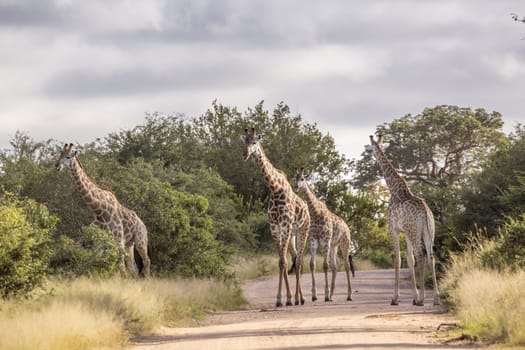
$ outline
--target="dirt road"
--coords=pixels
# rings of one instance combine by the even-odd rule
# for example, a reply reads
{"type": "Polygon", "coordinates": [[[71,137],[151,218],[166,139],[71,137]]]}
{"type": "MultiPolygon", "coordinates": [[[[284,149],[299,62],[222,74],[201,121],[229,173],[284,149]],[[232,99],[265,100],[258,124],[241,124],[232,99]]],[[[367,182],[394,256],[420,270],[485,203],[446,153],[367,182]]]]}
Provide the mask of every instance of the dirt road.
{"type": "MultiPolygon", "coordinates": [[[[286,349],[291,350],[344,349],[456,349],[464,346],[456,345],[445,345],[436,338],[435,331],[440,324],[453,322],[451,317],[440,313],[438,308],[432,306],[432,291],[427,291],[426,307],[412,306],[412,297],[408,281],[403,280],[401,286],[401,303],[397,306],[390,306],[393,283],[393,270],[374,270],[370,271],[358,271],[352,282],[354,293],[353,301],[347,303],[344,273],[338,273],[335,300],[331,302],[324,302],[324,279],[322,273],[316,276],[319,301],[311,302],[311,278],[309,274],[304,274],[302,279],[306,300],[305,306],[274,307],[277,284],[277,277],[268,277],[250,281],[243,286],[245,295],[250,303],[249,310],[217,314],[208,318],[197,328],[163,328],[158,335],[141,339],[133,346],[133,350],[204,349],[214,350],[219,349],[286,349]]],[[[408,272],[404,269],[401,275],[406,277],[408,272]]]]}

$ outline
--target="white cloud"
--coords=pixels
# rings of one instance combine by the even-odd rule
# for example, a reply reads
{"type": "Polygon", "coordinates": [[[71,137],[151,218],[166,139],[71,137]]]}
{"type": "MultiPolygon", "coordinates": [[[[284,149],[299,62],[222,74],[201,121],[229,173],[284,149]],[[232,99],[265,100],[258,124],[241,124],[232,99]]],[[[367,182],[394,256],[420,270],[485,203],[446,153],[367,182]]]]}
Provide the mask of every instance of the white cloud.
{"type": "Polygon", "coordinates": [[[475,108],[480,107],[501,112],[509,123],[525,120],[521,105],[525,72],[524,26],[513,22],[508,14],[524,8],[519,0],[465,2],[460,0],[426,1],[414,0],[361,2],[353,1],[301,1],[187,0],[93,1],[47,0],[0,1],[0,148],[5,148],[17,129],[28,131],[32,137],[89,142],[110,132],[132,127],[141,121],[147,110],[196,116],[204,113],[214,99],[242,110],[264,99],[269,110],[281,99],[310,122],[317,122],[321,130],[333,134],[339,149],[351,157],[358,157],[362,150],[362,140],[379,125],[407,113],[415,114],[438,104],[453,104],[475,108]]]}

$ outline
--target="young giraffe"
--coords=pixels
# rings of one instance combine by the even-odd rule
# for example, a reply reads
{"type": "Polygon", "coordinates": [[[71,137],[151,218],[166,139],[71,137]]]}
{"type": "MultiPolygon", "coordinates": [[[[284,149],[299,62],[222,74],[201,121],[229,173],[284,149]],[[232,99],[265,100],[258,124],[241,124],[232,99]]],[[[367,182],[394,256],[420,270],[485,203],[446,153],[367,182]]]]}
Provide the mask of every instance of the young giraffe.
{"type": "Polygon", "coordinates": [[[306,203],[294,193],[284,172],[274,167],[266,156],[260,143],[263,135],[257,135],[253,127],[250,134],[245,128],[245,134],[240,136],[244,144],[243,151],[244,161],[248,160],[251,154],[255,154],[264,181],[270,192],[268,211],[268,216],[272,238],[276,244],[279,254],[279,282],[276,303],[277,308],[282,306],[281,293],[283,279],[285,284],[287,296],[286,306],[292,305],[291,298],[291,291],[287,268],[287,253],[290,249],[295,267],[296,279],[295,305],[303,305],[305,301],[302,291],[300,279],[302,270],[303,256],[310,224],[310,217],[306,203]],[[298,251],[296,253],[295,242],[296,238],[298,251]]]}
{"type": "Polygon", "coordinates": [[[91,210],[94,216],[93,224],[114,234],[117,240],[123,248],[128,250],[128,254],[125,254],[120,263],[121,271],[125,275],[125,265],[130,270],[133,275],[138,275],[138,270],[134,260],[134,245],[142,259],[144,276],[148,277],[150,273],[150,260],[147,253],[147,245],[148,241],[147,230],[144,224],[134,211],[127,208],[120,204],[112,191],[100,187],[88,177],[77,157],[77,151],[73,151],[73,144],[64,145],[59,158],[55,164],[55,168],[58,172],[65,166],[70,168],[72,174],[81,196],[91,210]]]}
{"type": "Polygon", "coordinates": [[[348,287],[347,301],[352,301],[352,292],[350,278],[350,270],[354,274],[354,269],[350,252],[351,240],[350,230],[344,220],[329,210],[324,202],[318,199],[308,184],[302,168],[296,172],[295,179],[296,187],[300,190],[305,193],[311,219],[310,234],[310,245],[311,255],[310,266],[312,278],[312,301],[317,301],[317,294],[315,280],[315,259],[318,246],[321,245],[324,255],[323,268],[325,279],[325,301],[332,301],[334,293],[337,270],[337,251],[340,246],[343,255],[348,287]],[[331,285],[328,284],[328,264],[329,260],[332,273],[331,285]]]}
{"type": "Polygon", "coordinates": [[[399,305],[399,293],[400,253],[399,232],[405,232],[407,247],[407,260],[413,285],[414,305],[423,306],[425,297],[424,281],[425,277],[425,266],[423,244],[432,273],[434,292],[434,305],[440,305],[440,300],[436,277],[433,250],[434,235],[435,231],[433,214],[425,201],[412,193],[406,181],[397,171],[384,152],[382,146],[383,136],[379,135],[376,142],[371,134],[370,137],[371,144],[366,146],[367,151],[371,151],[376,159],[385,179],[390,195],[389,207],[387,211],[389,230],[394,246],[394,256],[395,278],[394,292],[391,305],[399,305]],[[419,270],[419,284],[421,291],[417,289],[414,265],[414,251],[417,266],[419,270]]]}

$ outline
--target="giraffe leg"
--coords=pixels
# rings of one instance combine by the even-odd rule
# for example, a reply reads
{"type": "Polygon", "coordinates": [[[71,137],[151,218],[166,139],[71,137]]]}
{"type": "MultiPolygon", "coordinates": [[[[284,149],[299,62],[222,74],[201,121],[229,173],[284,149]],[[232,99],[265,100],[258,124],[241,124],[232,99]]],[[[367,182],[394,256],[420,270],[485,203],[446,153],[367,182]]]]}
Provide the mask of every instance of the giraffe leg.
{"type": "Polygon", "coordinates": [[[348,244],[344,243],[342,244],[341,245],[341,250],[343,257],[346,276],[348,289],[347,294],[347,301],[352,301],[352,292],[350,276],[350,269],[351,271],[350,260],[351,259],[350,250],[348,244]]]}
{"type": "MultiPolygon", "coordinates": [[[[413,288],[413,305],[416,305],[416,303],[419,299],[419,295],[417,287],[416,280],[414,262],[414,251],[412,243],[408,237],[408,233],[407,236],[406,240],[407,246],[407,262],[410,273],[410,278],[413,288]]],[[[418,263],[418,268],[419,266],[419,261],[418,263]]]]}
{"type": "Polygon", "coordinates": [[[288,275],[289,275],[295,271],[296,267],[297,252],[296,245],[296,238],[295,236],[290,239],[288,250],[291,256],[292,265],[288,271],[288,275]]]}
{"type": "Polygon", "coordinates": [[[134,246],[132,243],[131,245],[127,247],[127,253],[125,256],[125,264],[128,271],[130,271],[131,275],[134,277],[138,276],[138,269],[134,259],[134,246]]]}
{"type": "Polygon", "coordinates": [[[318,241],[312,237],[310,239],[310,253],[311,251],[310,267],[312,278],[312,301],[316,301],[317,299],[316,285],[315,280],[315,276],[316,254],[318,246],[318,241]]]}
{"type": "Polygon", "coordinates": [[[148,255],[147,243],[147,239],[144,239],[138,242],[137,243],[138,239],[136,239],[135,248],[136,246],[137,251],[141,258],[143,266],[142,272],[144,276],[146,278],[150,276],[150,259],[148,255]]]}
{"type": "Polygon", "coordinates": [[[433,246],[433,233],[425,232],[423,236],[427,255],[428,263],[431,270],[432,276],[434,295],[433,305],[440,305],[440,295],[437,282],[435,267],[435,260],[433,246]]]}
{"type": "Polygon", "coordinates": [[[421,246],[418,246],[420,247],[416,249],[416,262],[419,272],[419,299],[416,300],[415,305],[418,306],[424,306],[425,294],[425,270],[426,264],[421,246]]]}
{"type": "Polygon", "coordinates": [[[304,226],[299,228],[296,233],[298,249],[296,262],[297,260],[296,275],[296,284],[295,305],[299,304],[304,305],[305,301],[304,295],[303,295],[301,282],[302,268],[304,257],[304,253],[307,239],[309,230],[309,220],[304,226]]]}
{"type": "Polygon", "coordinates": [[[394,250],[394,267],[395,273],[394,292],[391,303],[391,305],[399,305],[399,293],[400,271],[401,260],[400,257],[400,253],[399,232],[391,230],[390,234],[392,239],[394,250]]]}
{"type": "Polygon", "coordinates": [[[335,285],[337,273],[338,266],[337,265],[337,255],[338,249],[337,245],[334,245],[330,250],[330,261],[332,276],[330,294],[330,301],[333,301],[333,297],[335,293],[335,285]]]}
{"type": "Polygon", "coordinates": [[[291,299],[292,301],[292,296],[291,289],[288,276],[287,265],[288,267],[287,258],[288,246],[290,238],[290,230],[284,230],[280,229],[288,233],[284,235],[279,248],[279,266],[280,274],[279,289],[276,306],[280,303],[282,304],[281,298],[282,280],[284,280],[286,291],[287,298],[286,301],[286,306],[290,306],[293,305],[291,299]]]}
{"type": "Polygon", "coordinates": [[[324,253],[323,265],[323,269],[325,281],[325,302],[331,301],[330,298],[330,289],[328,279],[328,273],[330,254],[330,247],[329,242],[325,242],[323,247],[324,253]]]}

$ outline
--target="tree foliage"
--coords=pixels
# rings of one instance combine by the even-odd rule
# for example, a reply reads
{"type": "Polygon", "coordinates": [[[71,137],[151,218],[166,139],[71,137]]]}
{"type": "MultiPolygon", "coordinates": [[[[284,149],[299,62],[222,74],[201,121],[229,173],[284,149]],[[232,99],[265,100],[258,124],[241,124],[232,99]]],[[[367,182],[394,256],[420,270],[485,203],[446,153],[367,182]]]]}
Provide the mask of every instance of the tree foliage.
{"type": "Polygon", "coordinates": [[[524,208],[523,201],[525,190],[525,183],[523,179],[525,172],[525,129],[519,124],[514,133],[509,136],[508,141],[492,153],[485,162],[482,170],[462,193],[462,210],[456,221],[457,231],[462,232],[474,232],[479,228],[486,228],[489,235],[496,235],[499,227],[503,225],[509,216],[520,216],[524,208]]]}
{"type": "MultiPolygon", "coordinates": [[[[407,181],[427,184],[432,186],[443,187],[465,183],[473,173],[479,171],[481,163],[495,147],[499,145],[503,139],[503,134],[500,130],[504,124],[500,114],[496,112],[489,113],[481,108],[475,110],[453,106],[438,106],[433,108],[427,108],[420,114],[413,116],[409,114],[393,121],[378,126],[377,132],[383,135],[389,146],[385,151],[400,173],[407,181]]],[[[361,186],[377,178],[379,169],[369,154],[364,152],[363,159],[357,163],[358,174],[356,184],[361,186]]]]}
{"type": "Polygon", "coordinates": [[[13,195],[2,193],[0,197],[0,294],[4,297],[24,295],[28,293],[42,282],[48,270],[48,265],[50,254],[49,246],[51,233],[53,232],[57,218],[49,214],[45,206],[28,199],[20,199],[13,195]]]}

